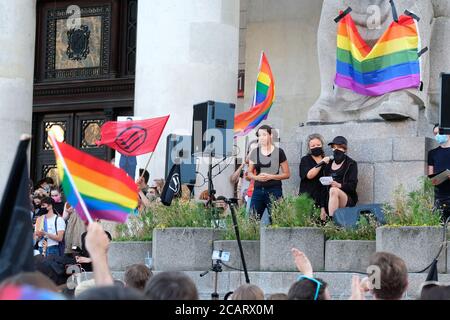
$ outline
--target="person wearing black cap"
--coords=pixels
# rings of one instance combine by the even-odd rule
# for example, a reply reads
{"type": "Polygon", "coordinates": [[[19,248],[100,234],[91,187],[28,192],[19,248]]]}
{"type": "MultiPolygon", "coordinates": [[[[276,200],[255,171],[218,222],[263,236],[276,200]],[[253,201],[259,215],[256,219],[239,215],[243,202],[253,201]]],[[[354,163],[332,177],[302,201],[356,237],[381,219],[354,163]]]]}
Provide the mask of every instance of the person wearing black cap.
{"type": "Polygon", "coordinates": [[[356,205],[358,198],[356,190],[358,181],[358,172],[357,163],[347,155],[347,147],[348,143],[346,138],[342,136],[337,136],[329,144],[333,150],[333,154],[334,158],[333,162],[328,163],[324,168],[324,176],[330,176],[334,179],[331,184],[323,189],[323,193],[321,207],[325,209],[331,219],[338,208],[348,207],[352,207],[356,205]]]}
{"type": "Polygon", "coordinates": [[[268,211],[270,224],[272,223],[271,214],[271,201],[282,198],[282,184],[281,180],[289,179],[290,173],[288,162],[284,151],[273,144],[272,128],[267,125],[262,125],[257,131],[258,143],[258,147],[252,150],[249,156],[248,178],[255,180],[254,189],[251,201],[250,209],[253,215],[255,212],[260,220],[266,208],[268,211]]]}

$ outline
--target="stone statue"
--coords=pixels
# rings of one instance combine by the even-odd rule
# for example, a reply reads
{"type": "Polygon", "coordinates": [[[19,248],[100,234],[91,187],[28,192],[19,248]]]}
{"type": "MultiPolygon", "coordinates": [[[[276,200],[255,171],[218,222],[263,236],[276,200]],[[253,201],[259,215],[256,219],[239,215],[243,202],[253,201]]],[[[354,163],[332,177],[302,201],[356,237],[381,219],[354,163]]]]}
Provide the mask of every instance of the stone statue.
{"type": "Polygon", "coordinates": [[[339,14],[340,10],[344,11],[348,7],[352,8],[351,15],[356,24],[360,34],[369,46],[373,46],[393,21],[392,9],[389,0],[324,0],[318,34],[318,45],[321,81],[321,94],[319,98],[311,108],[308,115],[308,123],[336,123],[352,121],[377,120],[403,120],[408,119],[417,120],[419,116],[419,109],[425,107],[429,123],[437,122],[440,96],[440,89],[439,76],[441,72],[450,72],[450,52],[445,50],[450,47],[448,36],[450,32],[450,0],[394,0],[399,17],[406,9],[421,17],[418,23],[421,44],[419,50],[428,46],[429,50],[421,58],[421,76],[423,83],[423,90],[413,89],[402,90],[375,97],[367,97],[334,85],[334,79],[336,72],[336,47],[337,25],[334,20],[339,14]]]}

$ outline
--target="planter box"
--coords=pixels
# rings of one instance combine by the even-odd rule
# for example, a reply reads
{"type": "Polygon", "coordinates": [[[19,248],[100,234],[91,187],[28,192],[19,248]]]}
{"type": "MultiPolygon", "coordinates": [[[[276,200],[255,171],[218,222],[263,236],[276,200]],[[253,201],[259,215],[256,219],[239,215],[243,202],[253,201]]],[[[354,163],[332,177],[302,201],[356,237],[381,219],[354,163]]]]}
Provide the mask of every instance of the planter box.
{"type": "Polygon", "coordinates": [[[313,267],[314,271],[319,271],[324,269],[324,234],[321,228],[261,228],[261,248],[260,252],[261,270],[268,271],[297,271],[291,251],[292,248],[295,247],[304,252],[310,260],[313,267]]]}
{"type": "Polygon", "coordinates": [[[145,264],[145,258],[148,254],[152,256],[152,241],[131,241],[129,242],[111,242],[108,252],[108,260],[111,270],[116,271],[124,271],[127,266],[134,264],[145,264]]]}
{"type": "MultiPolygon", "coordinates": [[[[248,271],[259,271],[260,267],[260,241],[243,240],[241,241],[245,260],[248,271]]],[[[219,240],[214,242],[214,250],[222,250],[226,252],[230,252],[230,261],[224,263],[234,268],[243,269],[239,248],[236,240],[219,240]]],[[[225,266],[223,266],[223,271],[232,271],[232,269],[225,266]]]]}
{"type": "Polygon", "coordinates": [[[371,255],[376,252],[376,241],[348,240],[327,240],[325,246],[325,271],[356,272],[366,272],[369,265],[369,260],[371,255]]]}
{"type": "Polygon", "coordinates": [[[447,273],[449,273],[450,275],[450,241],[448,242],[447,243],[447,254],[446,258],[447,266],[447,273]]]}
{"type": "MultiPolygon", "coordinates": [[[[431,263],[438,253],[439,247],[442,242],[442,227],[385,227],[376,228],[376,248],[377,252],[381,251],[393,253],[403,259],[407,266],[409,272],[418,272],[422,270],[431,263]]],[[[438,272],[445,272],[445,262],[441,255],[438,265],[438,272]]]]}
{"type": "Polygon", "coordinates": [[[211,268],[212,262],[212,257],[213,241],[220,237],[219,231],[209,228],[166,228],[164,229],[154,229],[153,232],[153,269],[159,271],[201,271],[211,268]]]}

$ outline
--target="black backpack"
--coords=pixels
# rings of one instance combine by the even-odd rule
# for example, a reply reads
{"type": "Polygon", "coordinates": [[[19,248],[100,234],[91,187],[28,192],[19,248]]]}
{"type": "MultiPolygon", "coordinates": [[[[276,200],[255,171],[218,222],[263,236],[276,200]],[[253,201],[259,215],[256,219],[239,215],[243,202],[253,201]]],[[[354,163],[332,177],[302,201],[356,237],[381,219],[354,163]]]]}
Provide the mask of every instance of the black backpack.
{"type": "MultiPolygon", "coordinates": [[[[64,232],[63,238],[58,244],[58,246],[59,256],[64,256],[65,248],[65,230],[64,232]]],[[[60,218],[57,214],[56,216],[55,223],[55,227],[56,235],[58,231],[57,226],[57,222],[58,218],[60,218]]],[[[66,221],[63,222],[66,224],[66,221]]]]}

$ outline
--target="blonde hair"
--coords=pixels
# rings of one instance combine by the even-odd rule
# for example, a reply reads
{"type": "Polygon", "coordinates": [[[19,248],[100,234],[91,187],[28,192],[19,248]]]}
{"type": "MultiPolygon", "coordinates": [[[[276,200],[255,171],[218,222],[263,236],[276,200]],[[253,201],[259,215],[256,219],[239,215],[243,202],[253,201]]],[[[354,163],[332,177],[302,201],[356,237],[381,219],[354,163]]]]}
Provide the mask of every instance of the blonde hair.
{"type": "Polygon", "coordinates": [[[324,139],[322,135],[315,133],[310,135],[309,135],[306,140],[306,150],[308,154],[311,154],[311,150],[309,145],[311,140],[317,139],[321,141],[322,147],[325,145],[324,139]]]}
{"type": "Polygon", "coordinates": [[[243,284],[236,289],[232,295],[232,300],[264,300],[264,292],[258,286],[250,284],[243,284]]]}

